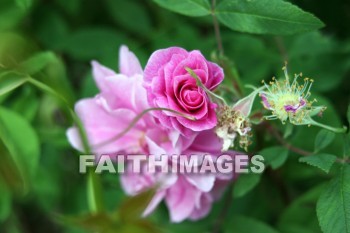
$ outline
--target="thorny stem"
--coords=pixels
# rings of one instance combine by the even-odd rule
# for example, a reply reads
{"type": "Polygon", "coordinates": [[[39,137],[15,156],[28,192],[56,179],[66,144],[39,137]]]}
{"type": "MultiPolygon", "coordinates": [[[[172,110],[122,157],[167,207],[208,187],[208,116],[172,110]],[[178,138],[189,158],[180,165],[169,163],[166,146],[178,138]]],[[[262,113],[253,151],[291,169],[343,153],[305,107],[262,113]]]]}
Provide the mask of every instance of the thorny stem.
{"type": "Polygon", "coordinates": [[[281,144],[288,149],[294,152],[304,156],[309,156],[313,154],[312,152],[306,151],[300,148],[294,146],[287,142],[274,127],[270,124],[266,122],[265,123],[269,131],[279,142],[281,144]]]}
{"type": "Polygon", "coordinates": [[[216,40],[217,42],[218,50],[221,56],[225,55],[224,54],[224,51],[222,41],[220,31],[220,27],[217,18],[215,14],[216,0],[212,0],[212,9],[211,15],[212,13],[213,22],[215,33],[216,40]]]}
{"type": "Polygon", "coordinates": [[[126,128],[111,138],[104,141],[93,146],[94,149],[101,147],[102,147],[117,140],[123,136],[132,129],[139,120],[146,114],[151,111],[167,111],[183,117],[187,119],[195,121],[197,119],[193,117],[192,117],[174,110],[165,108],[150,108],[145,110],[136,116],[126,128]]]}

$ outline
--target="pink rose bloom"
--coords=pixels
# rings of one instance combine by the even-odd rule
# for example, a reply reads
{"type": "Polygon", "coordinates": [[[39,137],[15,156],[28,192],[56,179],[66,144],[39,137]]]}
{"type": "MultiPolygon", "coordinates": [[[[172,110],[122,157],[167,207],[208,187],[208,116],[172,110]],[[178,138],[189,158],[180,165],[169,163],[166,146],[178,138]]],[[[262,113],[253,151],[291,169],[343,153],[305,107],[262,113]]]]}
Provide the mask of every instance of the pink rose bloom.
{"type": "Polygon", "coordinates": [[[162,111],[153,112],[153,115],[159,120],[161,124],[168,128],[178,130],[184,135],[189,136],[194,131],[201,131],[214,128],[217,123],[215,109],[217,105],[211,101],[205,91],[196,85],[196,79],[189,74],[186,68],[192,69],[200,79],[203,85],[208,89],[212,91],[223,81],[224,76],[222,68],[214,63],[207,61],[200,51],[195,50],[190,52],[178,47],[170,47],[172,48],[162,49],[157,51],[152,54],[145,68],[144,75],[144,85],[147,90],[148,102],[153,107],[169,108],[190,116],[195,117],[195,121],[174,114],[170,112],[162,111]]]}
{"type": "MultiPolygon", "coordinates": [[[[117,140],[109,140],[125,129],[139,114],[150,107],[147,100],[147,93],[143,85],[143,73],[139,62],[133,53],[129,52],[128,47],[122,46],[120,50],[119,65],[120,73],[116,73],[96,62],[92,62],[94,79],[101,92],[93,98],[81,99],[74,108],[86,131],[87,137],[93,153],[98,155],[107,154],[194,154],[202,155],[207,154],[215,156],[220,154],[222,142],[215,134],[213,130],[207,130],[188,138],[184,138],[177,130],[164,128],[162,124],[158,124],[152,114],[146,114],[124,135],[117,140]]],[[[223,189],[232,179],[232,174],[226,175],[206,174],[196,175],[188,174],[184,175],[157,173],[153,174],[145,173],[138,174],[129,171],[121,175],[122,186],[127,194],[134,195],[156,185],[160,186],[153,199],[145,211],[145,215],[150,214],[163,199],[167,203],[172,222],[179,222],[189,218],[195,220],[205,216],[209,213],[212,203],[221,196],[223,189]]],[[[83,151],[81,140],[76,127],[72,127],[67,132],[68,140],[76,149],[83,151]]],[[[213,87],[217,85],[214,81],[208,82],[213,87]]],[[[212,103],[206,102],[210,106],[214,107],[212,103]]]]}

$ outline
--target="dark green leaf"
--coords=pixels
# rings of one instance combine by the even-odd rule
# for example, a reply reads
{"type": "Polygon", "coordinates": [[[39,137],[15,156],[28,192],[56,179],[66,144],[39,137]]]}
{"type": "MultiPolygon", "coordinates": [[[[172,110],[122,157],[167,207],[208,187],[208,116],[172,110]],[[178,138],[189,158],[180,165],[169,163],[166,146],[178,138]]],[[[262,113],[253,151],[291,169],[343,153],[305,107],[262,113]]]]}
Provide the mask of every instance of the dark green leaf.
{"type": "Polygon", "coordinates": [[[189,16],[202,16],[209,15],[211,12],[210,5],[208,1],[209,0],[184,0],[178,1],[180,0],[152,0],[155,2],[160,5],[160,6],[172,11],[189,16]]]}
{"type": "Polygon", "coordinates": [[[278,224],[278,228],[281,232],[288,233],[301,233],[320,232],[318,221],[315,212],[315,207],[318,199],[320,195],[326,186],[325,184],[321,184],[307,191],[296,198],[282,213],[279,218],[278,224]]]}
{"type": "Polygon", "coordinates": [[[274,169],[276,169],[283,165],[284,163],[287,159],[288,155],[288,151],[286,148],[278,146],[274,147],[272,147],[264,149],[258,154],[260,154],[264,157],[266,166],[267,165],[272,165],[270,166],[274,169]]]}
{"type": "Polygon", "coordinates": [[[259,182],[261,177],[260,174],[250,173],[246,174],[244,174],[240,175],[236,182],[235,182],[233,195],[235,199],[236,198],[241,197],[245,195],[253,189],[259,182]]]}
{"type": "Polygon", "coordinates": [[[350,169],[350,165],[343,165],[338,175],[332,180],[328,186],[324,191],[320,197],[317,204],[317,214],[321,228],[324,233],[350,233],[350,169]]]}
{"type": "Polygon", "coordinates": [[[334,133],[328,130],[322,129],[317,135],[315,140],[315,144],[314,151],[316,153],[328,146],[334,139],[335,135],[334,133]]]}
{"type": "Polygon", "coordinates": [[[234,216],[230,222],[229,222],[225,228],[225,233],[251,233],[255,232],[260,233],[278,233],[278,231],[274,229],[270,226],[263,222],[255,219],[242,216],[234,216]]]}
{"type": "Polygon", "coordinates": [[[230,28],[237,31],[262,34],[288,35],[318,29],[324,26],[322,22],[310,13],[305,12],[296,6],[288,2],[280,0],[253,0],[249,1],[235,0],[223,0],[217,7],[215,11],[218,18],[221,22],[230,28]]]}
{"type": "Polygon", "coordinates": [[[124,1],[106,0],[106,4],[112,18],[120,25],[133,32],[137,34],[145,35],[149,35],[151,29],[151,22],[150,17],[148,13],[145,8],[141,5],[141,1],[137,1],[133,0],[124,1]]]}
{"type": "Polygon", "coordinates": [[[64,51],[75,58],[89,61],[92,59],[115,59],[114,63],[116,63],[119,46],[127,41],[125,35],[119,33],[113,29],[103,28],[84,28],[86,29],[81,29],[72,34],[65,39],[60,46],[61,46],[64,51]]]}
{"type": "MultiPolygon", "coordinates": [[[[1,179],[1,171],[0,172],[0,223],[7,218],[11,211],[11,197],[10,193],[7,189],[7,188],[1,179]]],[[[1,170],[1,165],[0,164],[0,168],[1,170]]]]}
{"type": "Polygon", "coordinates": [[[336,160],[338,158],[334,155],[328,154],[317,154],[315,155],[302,157],[298,160],[301,162],[307,163],[308,164],[319,168],[327,173],[328,173],[330,169],[336,160]]]}

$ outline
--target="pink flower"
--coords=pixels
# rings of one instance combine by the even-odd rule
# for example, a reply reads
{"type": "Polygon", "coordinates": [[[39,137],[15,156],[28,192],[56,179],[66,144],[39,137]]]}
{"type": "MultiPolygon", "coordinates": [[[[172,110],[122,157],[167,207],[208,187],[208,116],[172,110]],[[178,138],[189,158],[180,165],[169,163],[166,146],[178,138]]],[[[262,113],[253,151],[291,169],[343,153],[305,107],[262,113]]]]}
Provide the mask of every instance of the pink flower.
{"type": "Polygon", "coordinates": [[[211,91],[215,89],[222,81],[224,77],[223,70],[217,65],[206,60],[204,56],[197,50],[189,52],[179,47],[170,47],[172,48],[162,49],[154,52],[150,58],[145,68],[144,75],[144,80],[147,91],[149,104],[153,107],[169,108],[190,116],[195,117],[195,121],[174,114],[169,112],[164,112],[157,111],[152,114],[158,118],[161,124],[168,128],[178,130],[184,135],[190,135],[194,131],[200,131],[215,128],[217,121],[215,112],[216,104],[212,103],[203,89],[197,86],[196,79],[187,72],[186,68],[192,69],[200,79],[204,86],[211,91]]]}
{"type": "MultiPolygon", "coordinates": [[[[129,168],[126,173],[121,176],[121,183],[125,191],[130,195],[135,195],[141,192],[158,185],[159,187],[155,195],[149,205],[144,212],[144,216],[150,215],[163,199],[169,210],[171,222],[180,222],[186,219],[197,220],[206,216],[209,212],[214,201],[220,198],[227,185],[233,180],[235,174],[210,174],[212,173],[198,174],[189,173],[183,174],[180,173],[176,174],[157,172],[159,173],[148,173],[145,166],[142,174],[135,173],[129,168]]],[[[149,153],[153,155],[158,155],[180,151],[180,155],[194,155],[201,156],[208,153],[214,157],[221,155],[222,142],[216,136],[213,130],[208,130],[199,133],[190,144],[184,137],[168,137],[171,143],[163,138],[160,134],[156,134],[147,139],[149,147],[149,153]]],[[[233,156],[233,152],[226,153],[233,156]]]]}
{"type": "MultiPolygon", "coordinates": [[[[89,143],[94,153],[115,153],[121,151],[132,153],[136,151],[140,151],[140,147],[145,147],[144,138],[145,132],[155,126],[153,118],[148,113],[143,117],[135,125],[130,131],[120,138],[109,143],[104,143],[123,131],[132,121],[136,116],[149,107],[147,102],[146,89],[142,86],[143,76],[143,72],[139,62],[133,53],[131,53],[125,45],[120,48],[119,67],[121,73],[118,74],[94,61],[92,63],[94,79],[100,91],[100,93],[93,98],[82,99],[75,105],[75,110],[85,128],[89,143]]],[[[82,144],[76,127],[73,127],[68,130],[67,135],[70,142],[76,149],[83,151],[82,144]]]]}
{"type": "MultiPolygon", "coordinates": [[[[143,85],[143,76],[139,60],[123,45],[120,50],[119,74],[103,66],[96,62],[92,62],[94,78],[99,89],[100,93],[94,97],[81,100],[75,105],[75,110],[85,129],[90,146],[95,154],[151,154],[155,155],[168,154],[196,154],[200,155],[209,154],[216,156],[220,154],[222,142],[215,134],[213,130],[203,131],[190,137],[184,138],[177,130],[166,128],[156,122],[155,118],[150,114],[145,115],[124,135],[117,140],[109,140],[129,126],[136,116],[150,107],[147,100],[147,93],[143,85]]],[[[212,203],[220,197],[224,188],[232,179],[232,174],[226,175],[204,174],[199,175],[191,174],[182,175],[178,174],[150,173],[137,174],[129,171],[121,175],[122,186],[127,194],[134,195],[156,185],[161,184],[144,214],[150,214],[163,199],[167,203],[172,222],[179,222],[189,218],[195,220],[205,216],[209,213],[212,203]]],[[[69,141],[76,149],[83,151],[81,140],[76,127],[71,127],[67,133],[69,141]]],[[[207,81],[209,86],[215,87],[220,81],[207,81]]],[[[202,72],[191,67],[204,77],[202,72]]],[[[212,68],[207,68],[209,73],[213,73],[212,68]]],[[[214,108],[214,104],[207,102],[206,103],[214,108]]]]}

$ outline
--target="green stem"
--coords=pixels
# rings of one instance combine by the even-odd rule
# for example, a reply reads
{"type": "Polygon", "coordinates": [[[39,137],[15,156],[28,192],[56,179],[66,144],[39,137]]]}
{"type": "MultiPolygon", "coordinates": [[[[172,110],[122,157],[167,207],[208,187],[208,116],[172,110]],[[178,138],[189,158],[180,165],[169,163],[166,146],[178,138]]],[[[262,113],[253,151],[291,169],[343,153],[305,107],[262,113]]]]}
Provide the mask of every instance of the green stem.
{"type": "Polygon", "coordinates": [[[221,37],[220,28],[217,18],[215,14],[216,0],[212,0],[211,13],[212,15],[214,28],[216,40],[217,42],[218,50],[221,56],[223,56],[224,55],[224,51],[221,37]]]}
{"type": "Polygon", "coordinates": [[[102,188],[100,176],[96,175],[94,168],[90,167],[88,171],[87,184],[87,194],[88,204],[90,211],[90,212],[95,213],[103,212],[104,208],[103,203],[102,188]]]}
{"type": "MultiPolygon", "coordinates": [[[[40,89],[54,96],[58,99],[64,103],[64,105],[68,110],[70,114],[78,129],[79,135],[81,139],[83,145],[83,149],[85,154],[90,154],[91,150],[89,144],[85,129],[79,118],[75,113],[73,109],[69,105],[67,100],[53,89],[45,84],[34,79],[28,76],[28,82],[40,89]]],[[[97,176],[93,168],[90,168],[88,172],[87,183],[87,190],[88,202],[89,208],[92,213],[101,212],[104,210],[101,184],[100,177],[97,176]]]]}
{"type": "Polygon", "coordinates": [[[312,123],[312,125],[320,127],[326,129],[335,133],[346,133],[347,131],[347,127],[345,126],[342,128],[337,128],[333,127],[317,122],[313,120],[312,121],[311,125],[312,123]]]}

